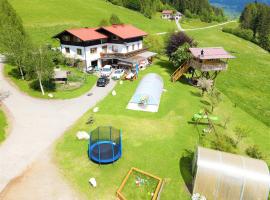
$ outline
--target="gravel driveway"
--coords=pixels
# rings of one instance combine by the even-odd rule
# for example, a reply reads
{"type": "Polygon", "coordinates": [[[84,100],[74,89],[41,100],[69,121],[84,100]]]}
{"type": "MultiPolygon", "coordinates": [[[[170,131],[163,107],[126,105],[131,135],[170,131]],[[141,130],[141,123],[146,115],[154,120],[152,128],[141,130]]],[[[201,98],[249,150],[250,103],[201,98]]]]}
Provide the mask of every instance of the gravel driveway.
{"type": "Polygon", "coordinates": [[[10,181],[20,175],[37,159],[39,154],[43,152],[58,138],[81,116],[89,109],[95,105],[99,101],[109,94],[117,82],[112,81],[104,88],[93,87],[89,92],[93,94],[90,96],[85,95],[71,100],[45,100],[32,98],[20,92],[5,79],[3,75],[3,64],[0,63],[0,90],[2,89],[10,92],[10,96],[3,102],[9,112],[12,123],[10,134],[0,147],[0,193],[10,181]]]}

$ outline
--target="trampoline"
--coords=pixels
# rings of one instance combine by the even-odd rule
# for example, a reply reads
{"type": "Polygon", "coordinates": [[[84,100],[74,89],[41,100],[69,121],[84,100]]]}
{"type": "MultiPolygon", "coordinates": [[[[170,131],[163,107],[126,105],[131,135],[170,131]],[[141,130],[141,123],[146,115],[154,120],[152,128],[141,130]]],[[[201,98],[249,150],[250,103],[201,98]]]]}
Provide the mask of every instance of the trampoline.
{"type": "Polygon", "coordinates": [[[98,127],[98,128],[91,132],[90,135],[90,140],[88,150],[88,155],[91,160],[97,163],[101,164],[112,163],[118,160],[122,155],[122,131],[118,129],[116,129],[112,127],[98,127]]]}

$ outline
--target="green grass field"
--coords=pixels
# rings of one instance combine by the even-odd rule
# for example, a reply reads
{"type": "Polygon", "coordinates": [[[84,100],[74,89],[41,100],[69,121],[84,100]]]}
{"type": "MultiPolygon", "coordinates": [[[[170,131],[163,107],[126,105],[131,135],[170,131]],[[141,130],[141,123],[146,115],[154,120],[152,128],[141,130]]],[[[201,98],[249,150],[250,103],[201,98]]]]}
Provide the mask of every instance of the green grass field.
{"type": "Polygon", "coordinates": [[[7,126],[7,122],[3,111],[1,109],[0,111],[0,143],[4,141],[5,137],[6,137],[5,132],[7,126]]]}
{"type": "Polygon", "coordinates": [[[61,89],[57,86],[55,91],[46,92],[44,96],[40,91],[36,90],[33,90],[30,86],[31,81],[28,81],[20,79],[11,75],[13,73],[11,73],[14,68],[13,66],[9,65],[5,65],[4,71],[5,75],[5,76],[9,77],[16,86],[22,91],[33,97],[49,99],[52,99],[47,95],[50,94],[48,93],[53,94],[53,99],[69,99],[81,96],[91,89],[94,85],[96,83],[97,77],[93,75],[88,75],[74,68],[68,67],[64,67],[64,69],[70,71],[72,75],[77,76],[85,80],[82,80],[82,85],[79,87],[75,89],[71,89],[65,90],[67,89],[61,89]]]}
{"type": "MultiPolygon", "coordinates": [[[[189,172],[189,164],[186,154],[187,150],[193,151],[198,142],[198,132],[194,125],[189,123],[194,113],[198,112],[205,105],[202,100],[198,89],[180,82],[174,83],[170,82],[170,64],[165,60],[160,60],[150,68],[141,73],[140,78],[145,74],[150,72],[154,72],[159,74],[163,77],[167,91],[163,93],[160,106],[159,113],[149,113],[132,111],[126,109],[127,104],[135,91],[139,81],[130,82],[126,82],[122,85],[118,84],[115,89],[117,93],[117,96],[110,95],[99,104],[100,112],[95,114],[90,110],[60,139],[55,148],[55,158],[65,176],[69,179],[73,186],[89,199],[97,198],[100,199],[114,199],[116,190],[117,190],[126,174],[131,167],[136,167],[156,175],[167,180],[162,195],[162,199],[189,199],[189,195],[186,184],[190,186],[191,180],[189,172]],[[112,165],[108,165],[100,166],[88,160],[87,152],[87,141],[81,142],[76,139],[76,135],[77,131],[82,130],[88,131],[93,129],[98,126],[105,126],[111,125],[117,128],[123,128],[123,157],[118,161],[112,165]],[[91,177],[96,177],[99,186],[94,189],[90,188],[87,180],[91,177]],[[96,122],[91,127],[86,125],[86,121],[92,114],[96,122]]],[[[226,130],[218,126],[218,130],[232,135],[236,126],[240,126],[250,130],[249,137],[243,141],[238,153],[243,154],[246,147],[252,144],[258,144],[261,149],[265,154],[269,154],[269,127],[249,115],[238,107],[235,107],[226,96],[223,96],[223,101],[216,110],[215,113],[220,119],[221,125],[227,116],[230,116],[230,122],[226,130]]]]}
{"type": "Polygon", "coordinates": [[[149,33],[165,32],[171,29],[176,29],[175,22],[171,22],[161,19],[159,13],[151,19],[144,17],[141,13],[117,6],[103,0],[65,0],[64,2],[61,0],[51,0],[47,1],[37,0],[10,0],[10,2],[21,17],[26,28],[26,29],[36,42],[41,43],[45,42],[50,43],[52,42],[51,37],[65,29],[77,27],[97,27],[102,19],[108,19],[113,13],[118,15],[123,22],[135,25],[135,26],[144,30],[149,33]]]}

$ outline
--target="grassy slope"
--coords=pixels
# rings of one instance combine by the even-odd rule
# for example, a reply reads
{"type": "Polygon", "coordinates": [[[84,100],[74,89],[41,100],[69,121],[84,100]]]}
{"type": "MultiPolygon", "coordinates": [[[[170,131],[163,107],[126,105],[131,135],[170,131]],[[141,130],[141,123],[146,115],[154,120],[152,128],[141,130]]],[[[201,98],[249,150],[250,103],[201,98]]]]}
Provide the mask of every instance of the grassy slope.
{"type": "MultiPolygon", "coordinates": [[[[56,99],[68,99],[77,97],[82,95],[91,89],[96,82],[97,78],[96,76],[92,75],[86,75],[86,79],[84,84],[80,87],[76,89],[70,90],[66,90],[51,92],[46,93],[43,97],[42,93],[39,91],[34,90],[29,86],[30,82],[30,81],[21,80],[16,78],[11,75],[9,75],[12,70],[14,67],[11,66],[6,64],[4,70],[5,76],[9,77],[16,86],[22,91],[26,93],[31,96],[41,98],[50,99],[47,94],[49,93],[53,94],[55,100],[56,99]]],[[[68,68],[67,70],[71,71],[73,74],[84,75],[84,74],[76,69],[68,68]]]]}
{"type": "Polygon", "coordinates": [[[40,42],[51,42],[51,37],[64,29],[76,27],[86,27],[84,26],[93,27],[98,26],[100,21],[105,18],[108,19],[112,13],[117,14],[124,23],[130,23],[150,33],[163,32],[169,29],[175,29],[176,27],[174,22],[170,22],[161,19],[159,13],[152,19],[148,19],[141,14],[112,4],[103,0],[49,0],[45,1],[41,0],[10,0],[11,3],[22,18],[23,21],[26,28],[35,41],[40,42]]]}
{"type": "MultiPolygon", "coordinates": [[[[170,77],[171,71],[168,69],[169,63],[165,61],[160,61],[152,67],[142,72],[140,79],[145,73],[154,72],[160,74],[164,79],[165,83],[165,87],[168,91],[164,93],[161,100],[160,109],[158,113],[149,113],[126,110],[126,106],[134,92],[139,81],[131,82],[126,82],[122,85],[117,84],[116,88],[117,96],[110,95],[103,101],[99,104],[100,112],[95,114],[90,110],[63,136],[57,144],[55,152],[56,159],[67,178],[73,183],[74,187],[86,195],[88,199],[98,198],[99,199],[114,199],[115,192],[120,185],[128,170],[132,167],[137,167],[152,173],[165,179],[166,183],[162,195],[162,199],[189,199],[189,195],[185,184],[185,179],[190,185],[190,179],[187,166],[189,165],[184,157],[185,150],[193,150],[197,142],[198,133],[195,127],[187,122],[191,120],[192,115],[197,112],[204,104],[200,102],[201,98],[198,96],[199,90],[188,85],[179,82],[175,83],[170,83],[170,77]],[[80,130],[88,130],[101,125],[111,125],[115,127],[123,129],[123,157],[113,165],[98,166],[90,161],[87,156],[87,141],[83,142],[76,140],[76,132],[80,130]],[[95,177],[98,182],[98,187],[94,189],[90,188],[87,181],[91,177],[95,177]],[[85,123],[90,115],[94,115],[95,123],[91,128],[85,123]]],[[[240,109],[236,107],[224,95],[224,101],[216,110],[216,115],[221,118],[221,124],[226,116],[231,116],[230,122],[225,132],[231,134],[236,126],[240,126],[250,129],[250,134],[248,139],[244,140],[239,153],[243,154],[245,149],[248,145],[256,143],[266,153],[269,147],[269,128],[240,109]]]]}
{"type": "Polygon", "coordinates": [[[237,58],[229,62],[229,71],[220,74],[217,84],[218,88],[230,98],[235,104],[243,109],[256,118],[262,121],[269,126],[270,126],[270,85],[270,81],[269,77],[270,71],[270,54],[251,42],[246,41],[233,35],[221,32],[221,27],[189,32],[187,33],[194,37],[199,42],[199,46],[222,46],[237,58]]]}
{"type": "Polygon", "coordinates": [[[7,122],[3,111],[1,109],[0,111],[0,144],[5,138],[5,130],[7,126],[7,122]]]}

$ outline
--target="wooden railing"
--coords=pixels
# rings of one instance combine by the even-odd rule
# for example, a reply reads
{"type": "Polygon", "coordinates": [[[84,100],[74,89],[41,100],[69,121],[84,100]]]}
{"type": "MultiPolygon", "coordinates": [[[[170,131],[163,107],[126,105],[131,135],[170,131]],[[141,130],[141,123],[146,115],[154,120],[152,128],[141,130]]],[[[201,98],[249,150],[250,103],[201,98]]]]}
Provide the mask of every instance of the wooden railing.
{"type": "Polygon", "coordinates": [[[198,70],[203,71],[221,71],[226,70],[228,65],[227,64],[226,62],[219,60],[221,61],[206,61],[203,63],[201,63],[195,60],[191,60],[190,63],[191,67],[192,67],[198,70]]]}
{"type": "Polygon", "coordinates": [[[178,80],[186,71],[187,73],[187,69],[188,70],[190,66],[188,61],[187,61],[181,65],[171,76],[172,82],[174,82],[178,80]]]}
{"type": "Polygon", "coordinates": [[[148,50],[146,49],[148,48],[144,48],[130,52],[126,53],[102,53],[100,54],[101,58],[107,58],[109,59],[120,58],[124,59],[132,57],[137,55],[138,54],[142,53],[148,50]]]}

